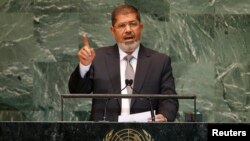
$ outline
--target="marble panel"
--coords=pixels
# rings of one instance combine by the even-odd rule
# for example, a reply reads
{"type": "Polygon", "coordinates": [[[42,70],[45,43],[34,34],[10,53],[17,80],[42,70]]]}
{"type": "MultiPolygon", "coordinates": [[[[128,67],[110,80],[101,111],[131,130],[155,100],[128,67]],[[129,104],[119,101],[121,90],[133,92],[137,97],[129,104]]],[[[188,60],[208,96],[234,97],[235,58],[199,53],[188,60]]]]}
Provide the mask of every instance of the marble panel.
{"type": "Polygon", "coordinates": [[[249,75],[250,69],[249,67],[250,63],[249,58],[250,53],[250,49],[248,45],[250,40],[250,37],[248,36],[250,28],[249,27],[249,15],[243,15],[228,14],[224,15],[216,15],[216,42],[215,46],[216,50],[216,78],[218,82],[217,89],[219,95],[223,96],[223,100],[224,100],[228,107],[230,112],[226,111],[221,114],[227,114],[232,117],[236,120],[245,122],[250,120],[241,114],[243,113],[249,113],[249,91],[250,87],[249,82],[250,78],[249,75]]]}
{"type": "Polygon", "coordinates": [[[32,109],[33,105],[31,97],[32,93],[33,80],[32,69],[32,63],[36,61],[41,60],[53,61],[53,58],[50,53],[36,46],[36,43],[33,34],[33,14],[25,13],[0,13],[0,19],[1,17],[0,26],[0,61],[0,97],[1,109],[4,113],[10,117],[9,120],[23,120],[23,117],[17,118],[11,115],[19,115],[18,113],[22,114],[26,110],[32,109]],[[7,112],[9,108],[9,113],[7,112]]]}
{"type": "Polygon", "coordinates": [[[155,19],[152,15],[148,14],[141,14],[142,22],[144,25],[143,33],[141,41],[146,47],[151,48],[160,52],[170,55],[170,50],[169,43],[170,33],[169,35],[170,30],[169,29],[170,25],[168,20],[162,21],[164,20],[159,20],[155,19]]]}
{"type": "MultiPolygon", "coordinates": [[[[197,96],[196,103],[197,112],[201,113],[202,115],[203,121],[211,122],[215,122],[213,118],[209,118],[213,116],[213,113],[209,111],[221,110],[225,110],[223,109],[219,109],[216,107],[216,103],[219,102],[221,103],[223,101],[218,101],[214,90],[216,81],[215,78],[215,71],[214,64],[212,63],[174,63],[173,66],[174,73],[176,84],[176,88],[178,95],[193,95],[197,96]]],[[[182,100],[183,99],[179,100],[180,105],[179,114],[180,114],[178,120],[180,121],[184,121],[184,113],[187,112],[193,112],[194,108],[194,101],[191,99],[186,99],[182,100]]]]}
{"type": "Polygon", "coordinates": [[[32,10],[32,8],[34,4],[34,0],[1,0],[0,3],[0,12],[9,12],[7,13],[14,12],[12,13],[17,12],[31,12],[32,10]]]}
{"type": "Polygon", "coordinates": [[[193,63],[208,62],[214,62],[215,58],[214,47],[214,17],[213,15],[203,14],[171,14],[170,19],[169,26],[166,28],[170,31],[168,32],[169,36],[169,53],[171,56],[173,61],[176,62],[189,62],[193,63]]]}
{"type": "Polygon", "coordinates": [[[249,37],[250,28],[249,23],[250,25],[250,16],[248,15],[242,14],[244,15],[228,14],[223,15],[219,14],[221,15],[216,15],[216,21],[215,25],[216,35],[216,43],[215,45],[217,61],[220,64],[227,64],[233,62],[250,62],[245,58],[249,58],[250,48],[248,45],[250,42],[250,35],[249,37]]]}
{"type": "Polygon", "coordinates": [[[168,0],[158,0],[157,2],[153,1],[149,1],[133,0],[125,0],[125,3],[131,4],[132,5],[138,8],[138,9],[142,14],[146,14],[151,16],[152,18],[157,20],[164,21],[169,19],[170,7],[168,0]]]}
{"type": "Polygon", "coordinates": [[[78,48],[78,34],[79,22],[78,18],[79,18],[77,13],[53,13],[51,14],[36,14],[34,18],[34,27],[35,29],[34,36],[36,39],[39,47],[50,51],[53,55],[55,59],[55,61],[69,61],[71,60],[70,56],[75,55],[77,54],[78,48]]]}
{"type": "Polygon", "coordinates": [[[188,14],[213,14],[215,10],[215,3],[217,0],[184,0],[168,0],[170,4],[170,13],[188,14]]]}
{"type": "MultiPolygon", "coordinates": [[[[35,114],[32,116],[32,120],[39,121],[56,121],[61,120],[61,103],[60,94],[69,94],[68,87],[68,80],[71,73],[74,69],[76,67],[76,63],[64,62],[38,62],[34,64],[34,82],[33,91],[34,93],[32,97],[34,105],[35,114]]],[[[77,120],[87,120],[89,113],[91,105],[91,101],[88,99],[64,99],[64,120],[68,120],[72,121],[77,120]]]]}
{"type": "MultiPolygon", "coordinates": [[[[95,0],[93,1],[85,1],[87,2],[81,4],[80,6],[79,17],[80,22],[79,35],[87,35],[89,38],[90,43],[91,47],[96,48],[106,46],[113,45],[115,42],[110,31],[111,23],[111,13],[115,6],[124,3],[124,0],[108,0],[104,2],[104,1],[95,0]]],[[[82,47],[82,41],[80,41],[79,46],[80,47],[82,47]]]]}
{"type": "Polygon", "coordinates": [[[72,0],[33,0],[34,5],[33,3],[32,12],[33,12],[37,14],[43,14],[60,13],[66,13],[75,12],[79,11],[79,4],[83,1],[81,0],[74,0],[72,3],[72,0]]]}
{"type": "Polygon", "coordinates": [[[212,0],[215,1],[215,13],[226,14],[250,14],[250,1],[248,0],[239,0],[235,1],[229,0],[212,0]]]}

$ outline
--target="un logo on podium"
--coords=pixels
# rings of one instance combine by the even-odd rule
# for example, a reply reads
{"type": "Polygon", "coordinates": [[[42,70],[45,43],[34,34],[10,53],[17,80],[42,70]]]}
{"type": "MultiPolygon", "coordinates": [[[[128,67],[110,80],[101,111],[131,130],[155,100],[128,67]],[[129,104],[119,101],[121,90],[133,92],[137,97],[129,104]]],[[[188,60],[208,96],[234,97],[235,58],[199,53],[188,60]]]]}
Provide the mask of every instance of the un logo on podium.
{"type": "Polygon", "coordinates": [[[132,129],[126,128],[128,129],[124,129],[116,131],[114,129],[107,133],[103,140],[104,141],[154,141],[150,134],[146,131],[144,129],[138,130],[132,129]]]}

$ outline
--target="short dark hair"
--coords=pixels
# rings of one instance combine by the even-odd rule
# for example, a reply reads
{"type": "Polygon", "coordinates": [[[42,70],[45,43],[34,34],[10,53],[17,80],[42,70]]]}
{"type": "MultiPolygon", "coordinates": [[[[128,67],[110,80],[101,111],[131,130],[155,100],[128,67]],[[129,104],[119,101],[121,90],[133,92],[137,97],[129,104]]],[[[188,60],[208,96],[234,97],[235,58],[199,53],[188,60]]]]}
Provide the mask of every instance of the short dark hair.
{"type": "Polygon", "coordinates": [[[111,17],[112,25],[113,27],[116,22],[116,16],[119,14],[123,14],[125,15],[131,13],[135,13],[136,15],[137,20],[140,22],[141,22],[140,14],[137,8],[129,4],[123,4],[125,5],[120,5],[116,7],[113,11],[111,17]]]}

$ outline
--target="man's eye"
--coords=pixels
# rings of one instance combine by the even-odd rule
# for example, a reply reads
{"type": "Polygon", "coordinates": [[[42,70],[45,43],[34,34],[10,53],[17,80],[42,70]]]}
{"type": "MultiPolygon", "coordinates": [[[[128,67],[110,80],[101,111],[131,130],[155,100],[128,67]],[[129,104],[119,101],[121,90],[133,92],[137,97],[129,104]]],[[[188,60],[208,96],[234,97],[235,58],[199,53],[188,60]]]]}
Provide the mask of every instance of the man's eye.
{"type": "Polygon", "coordinates": [[[133,22],[129,24],[131,27],[136,27],[138,24],[135,22],[133,22]]]}
{"type": "Polygon", "coordinates": [[[117,28],[123,28],[127,26],[125,24],[121,24],[117,26],[119,27],[117,28]]]}

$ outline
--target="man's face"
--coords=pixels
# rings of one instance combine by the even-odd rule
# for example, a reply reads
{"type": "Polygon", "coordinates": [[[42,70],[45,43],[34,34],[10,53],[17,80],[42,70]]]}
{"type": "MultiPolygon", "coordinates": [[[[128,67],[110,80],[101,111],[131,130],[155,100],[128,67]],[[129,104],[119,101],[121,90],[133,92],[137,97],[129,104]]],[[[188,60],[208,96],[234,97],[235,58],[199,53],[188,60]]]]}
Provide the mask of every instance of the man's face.
{"type": "MultiPolygon", "coordinates": [[[[132,45],[133,46],[138,43],[141,37],[141,33],[143,28],[143,24],[138,21],[135,13],[130,13],[125,15],[123,14],[118,14],[116,17],[116,23],[111,27],[111,31],[113,36],[117,42],[118,44],[122,44],[125,45],[125,49],[127,45],[128,47],[132,45]]],[[[132,50],[131,50],[132,52],[134,51],[132,50]]],[[[127,52],[129,51],[124,51],[127,52]]]]}

